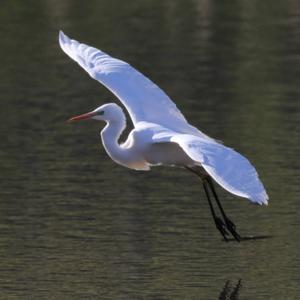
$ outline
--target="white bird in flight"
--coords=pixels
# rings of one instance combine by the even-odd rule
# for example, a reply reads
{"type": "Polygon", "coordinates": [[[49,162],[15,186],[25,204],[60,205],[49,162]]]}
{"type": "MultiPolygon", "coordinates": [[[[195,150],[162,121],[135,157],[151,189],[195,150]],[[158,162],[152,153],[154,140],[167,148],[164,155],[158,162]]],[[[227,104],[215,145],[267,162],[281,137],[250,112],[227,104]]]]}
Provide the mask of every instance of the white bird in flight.
{"type": "Polygon", "coordinates": [[[97,49],[71,39],[60,30],[59,37],[59,42],[63,51],[80,65],[92,77],[108,88],[122,103],[126,108],[132,120],[134,127],[123,144],[119,144],[118,140],[126,125],[125,115],[121,107],[114,103],[105,104],[90,112],[71,118],[70,121],[89,119],[105,121],[106,125],[101,132],[102,143],[107,153],[116,163],[134,170],[150,170],[151,166],[164,165],[184,167],[197,175],[201,178],[210,209],[216,226],[226,241],[228,240],[227,235],[231,233],[235,240],[240,241],[241,237],[235,230],[235,224],[226,216],[217,195],[213,184],[213,180],[229,192],[235,195],[246,198],[255,203],[268,205],[268,196],[261,182],[255,169],[245,157],[204,134],[194,126],[190,125],[171,99],[156,85],[126,62],[112,57],[97,49]],[[211,199],[212,194],[220,210],[222,217],[217,216],[211,199]]]}

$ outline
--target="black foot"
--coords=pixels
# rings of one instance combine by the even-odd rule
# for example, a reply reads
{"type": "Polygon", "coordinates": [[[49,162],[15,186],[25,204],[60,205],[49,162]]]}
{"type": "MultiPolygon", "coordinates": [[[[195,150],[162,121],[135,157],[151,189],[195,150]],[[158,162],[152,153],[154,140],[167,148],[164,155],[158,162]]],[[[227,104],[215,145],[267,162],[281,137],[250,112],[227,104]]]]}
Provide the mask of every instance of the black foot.
{"type": "Polygon", "coordinates": [[[241,236],[237,233],[235,229],[236,229],[236,227],[234,223],[228,218],[226,216],[225,221],[226,227],[229,232],[230,232],[237,242],[240,242],[241,240],[241,236]]]}
{"type": "Polygon", "coordinates": [[[226,230],[226,226],[222,220],[220,218],[216,217],[214,219],[216,227],[222,235],[225,241],[228,241],[227,236],[228,235],[229,235],[228,231],[226,230]]]}

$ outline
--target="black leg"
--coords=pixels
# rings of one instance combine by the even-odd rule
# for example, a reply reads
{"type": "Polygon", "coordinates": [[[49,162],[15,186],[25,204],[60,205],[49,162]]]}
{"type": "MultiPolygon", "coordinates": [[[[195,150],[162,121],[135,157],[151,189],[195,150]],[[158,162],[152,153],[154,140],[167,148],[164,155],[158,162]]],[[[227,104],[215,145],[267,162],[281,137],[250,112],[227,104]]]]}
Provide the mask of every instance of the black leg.
{"type": "Polygon", "coordinates": [[[227,217],[219,199],[215,190],[212,179],[209,177],[208,177],[203,180],[207,182],[209,182],[208,183],[213,194],[217,204],[223,217],[226,227],[228,230],[236,240],[236,241],[240,242],[241,238],[239,234],[235,231],[236,227],[235,224],[227,217]]]}
{"type": "Polygon", "coordinates": [[[208,188],[207,183],[204,179],[203,181],[203,185],[204,189],[209,205],[216,227],[222,235],[225,241],[229,241],[228,240],[226,236],[227,234],[228,236],[228,233],[226,229],[225,225],[221,218],[217,217],[212,204],[208,188]]]}

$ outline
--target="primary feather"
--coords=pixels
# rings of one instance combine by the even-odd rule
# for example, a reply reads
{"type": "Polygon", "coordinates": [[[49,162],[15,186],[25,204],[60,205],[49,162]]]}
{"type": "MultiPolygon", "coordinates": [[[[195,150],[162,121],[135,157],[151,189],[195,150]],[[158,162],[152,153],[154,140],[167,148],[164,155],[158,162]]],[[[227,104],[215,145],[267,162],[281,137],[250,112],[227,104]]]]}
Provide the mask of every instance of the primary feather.
{"type": "Polygon", "coordinates": [[[150,123],[157,123],[169,129],[184,133],[188,133],[200,136],[206,136],[199,130],[188,123],[182,114],[177,108],[173,101],[155,84],[142,74],[132,67],[127,63],[112,57],[105,53],[97,49],[71,39],[65,35],[61,30],[59,36],[59,42],[62,49],[67,54],[89,73],[90,76],[104,85],[114,94],[115,94],[127,109],[134,124],[142,121],[146,121],[150,123]]]}

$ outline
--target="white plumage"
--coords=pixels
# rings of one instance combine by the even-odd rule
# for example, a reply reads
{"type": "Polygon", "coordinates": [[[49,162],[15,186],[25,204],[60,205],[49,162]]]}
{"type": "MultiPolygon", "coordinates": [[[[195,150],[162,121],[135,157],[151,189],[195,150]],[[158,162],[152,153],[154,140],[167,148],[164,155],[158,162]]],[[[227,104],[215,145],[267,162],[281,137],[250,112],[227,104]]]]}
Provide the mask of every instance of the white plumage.
{"type": "Polygon", "coordinates": [[[172,165],[191,168],[201,167],[221,186],[229,192],[238,196],[247,198],[253,202],[264,204],[268,204],[268,197],[255,169],[246,158],[234,150],[219,143],[188,123],[185,118],[172,101],[160,88],[143,75],[128,64],[118,59],[113,58],[97,49],[70,39],[61,31],[59,37],[59,42],[62,49],[67,54],[88,72],[90,76],[104,85],[121,101],[128,111],[134,126],[125,143],[120,146],[118,139],[125,126],[125,115],[118,105],[112,103],[103,105],[91,112],[71,119],[75,120],[90,118],[107,121],[107,125],[101,133],[103,144],[109,156],[118,163],[127,167],[138,170],[148,170],[153,165],[172,165]]]}

